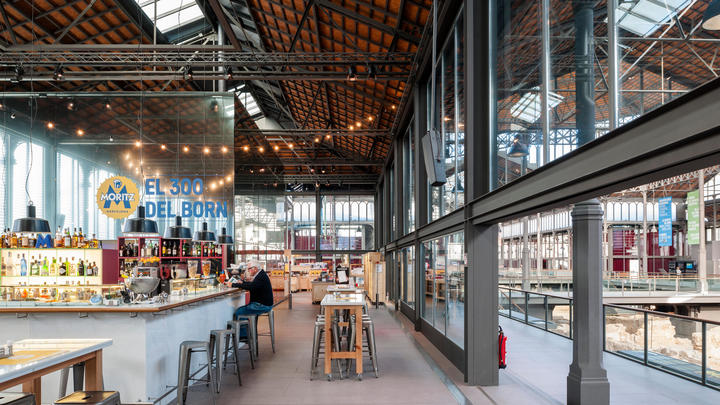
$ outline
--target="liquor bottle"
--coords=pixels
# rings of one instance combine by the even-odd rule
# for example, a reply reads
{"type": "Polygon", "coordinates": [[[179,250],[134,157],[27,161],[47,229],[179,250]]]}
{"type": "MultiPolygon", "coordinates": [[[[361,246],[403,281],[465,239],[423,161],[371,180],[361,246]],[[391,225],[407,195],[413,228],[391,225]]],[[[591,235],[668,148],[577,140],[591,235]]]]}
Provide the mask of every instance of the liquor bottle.
{"type": "Polygon", "coordinates": [[[73,232],[71,236],[71,247],[73,248],[77,248],[78,246],[78,237],[77,228],[74,228],[73,232]]]}
{"type": "Polygon", "coordinates": [[[77,272],[78,270],[78,276],[85,276],[85,266],[82,260],[79,261],[77,272]]]}
{"type": "Polygon", "coordinates": [[[7,252],[7,259],[3,260],[4,274],[2,275],[11,276],[15,275],[15,271],[14,266],[12,260],[12,254],[11,252],[7,252]]]}
{"type": "Polygon", "coordinates": [[[99,248],[99,241],[96,237],[96,234],[93,234],[92,237],[93,244],[93,248],[99,248]]]}
{"type": "Polygon", "coordinates": [[[99,269],[96,262],[93,262],[93,275],[95,276],[99,276],[99,269]]]}
{"type": "Polygon", "coordinates": [[[11,236],[11,248],[17,248],[18,246],[18,240],[17,235],[16,233],[12,233],[11,236]]]}
{"type": "Polygon", "coordinates": [[[32,248],[36,247],[36,235],[34,234],[30,234],[28,238],[28,247],[31,248],[32,248]]]}
{"type": "Polygon", "coordinates": [[[20,261],[20,276],[27,276],[27,270],[28,270],[27,266],[27,262],[25,258],[25,254],[22,254],[22,258],[20,261]]]}
{"type": "Polygon", "coordinates": [[[50,263],[49,275],[53,277],[57,277],[58,273],[58,268],[57,259],[55,258],[53,258],[51,265],[50,263]]]}
{"type": "Polygon", "coordinates": [[[40,267],[33,255],[30,268],[30,275],[33,276],[39,276],[40,272],[40,267]]]}
{"type": "Polygon", "coordinates": [[[58,227],[55,234],[54,246],[57,248],[62,247],[63,240],[60,226],[58,226],[58,227]]]}
{"type": "Polygon", "coordinates": [[[49,272],[47,256],[43,260],[41,270],[40,276],[49,276],[49,272]]]}
{"type": "Polygon", "coordinates": [[[8,269],[7,264],[5,259],[0,258],[1,263],[0,266],[0,277],[7,276],[8,274],[8,269]]]}
{"type": "Polygon", "coordinates": [[[77,264],[74,257],[72,257],[71,261],[66,264],[68,268],[68,275],[71,276],[76,276],[78,275],[77,270],[77,264]]]}
{"type": "Polygon", "coordinates": [[[133,249],[132,254],[132,256],[137,257],[139,256],[139,244],[136,242],[131,245],[133,249]]]}
{"type": "Polygon", "coordinates": [[[20,239],[21,243],[21,247],[25,248],[29,247],[29,239],[27,234],[22,234],[22,235],[20,239]]]}
{"type": "Polygon", "coordinates": [[[59,263],[58,274],[60,276],[66,276],[68,275],[66,262],[63,262],[62,259],[59,263]]]}
{"type": "Polygon", "coordinates": [[[85,247],[85,238],[83,234],[82,227],[79,228],[77,247],[85,247]]]}
{"type": "Polygon", "coordinates": [[[89,261],[87,265],[85,268],[85,275],[89,277],[91,277],[94,275],[93,270],[93,266],[89,261]]]}
{"type": "Polygon", "coordinates": [[[65,232],[64,239],[63,243],[65,248],[71,248],[72,246],[71,236],[69,230],[69,228],[65,228],[65,232]]]}
{"type": "Polygon", "coordinates": [[[7,232],[5,228],[3,231],[3,233],[0,239],[0,247],[5,248],[6,246],[6,234],[7,232]]]}

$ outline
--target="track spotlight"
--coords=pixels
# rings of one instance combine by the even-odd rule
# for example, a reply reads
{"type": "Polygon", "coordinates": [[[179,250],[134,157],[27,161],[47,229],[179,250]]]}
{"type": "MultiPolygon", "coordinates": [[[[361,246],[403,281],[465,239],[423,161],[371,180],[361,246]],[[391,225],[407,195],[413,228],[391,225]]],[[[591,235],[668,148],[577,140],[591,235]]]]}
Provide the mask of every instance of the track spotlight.
{"type": "Polygon", "coordinates": [[[219,110],[219,105],[217,101],[215,100],[213,100],[210,105],[210,108],[212,112],[217,113],[219,110]]]}
{"type": "Polygon", "coordinates": [[[368,77],[372,79],[376,79],[377,75],[375,67],[373,65],[369,65],[367,70],[368,74],[368,77]]]}
{"type": "Polygon", "coordinates": [[[54,123],[51,121],[47,123],[47,128],[49,129],[53,129],[54,127],[54,123]]]}
{"type": "Polygon", "coordinates": [[[225,79],[228,80],[232,80],[233,78],[233,71],[232,67],[227,67],[225,70],[225,79]]]}
{"type": "Polygon", "coordinates": [[[73,100],[71,100],[67,103],[66,107],[68,111],[77,111],[77,103],[73,100]]]}
{"type": "Polygon", "coordinates": [[[60,64],[55,70],[53,74],[53,79],[57,81],[60,80],[62,80],[64,75],[64,70],[62,66],[60,64]]]}
{"type": "Polygon", "coordinates": [[[13,112],[10,114],[10,117],[11,119],[15,119],[16,118],[16,114],[17,113],[13,112]]]}
{"type": "Polygon", "coordinates": [[[183,76],[185,80],[193,81],[193,71],[191,67],[189,65],[185,67],[185,68],[183,76]]]}
{"type": "Polygon", "coordinates": [[[348,70],[348,75],[347,77],[349,81],[356,81],[357,79],[357,73],[354,67],[352,66],[350,66],[348,70]]]}
{"type": "Polygon", "coordinates": [[[25,72],[23,67],[21,66],[23,65],[17,65],[14,70],[15,74],[15,81],[18,82],[22,81],[23,77],[25,72]]]}
{"type": "Polygon", "coordinates": [[[80,136],[84,136],[85,132],[83,129],[77,129],[76,132],[77,135],[80,136]]]}

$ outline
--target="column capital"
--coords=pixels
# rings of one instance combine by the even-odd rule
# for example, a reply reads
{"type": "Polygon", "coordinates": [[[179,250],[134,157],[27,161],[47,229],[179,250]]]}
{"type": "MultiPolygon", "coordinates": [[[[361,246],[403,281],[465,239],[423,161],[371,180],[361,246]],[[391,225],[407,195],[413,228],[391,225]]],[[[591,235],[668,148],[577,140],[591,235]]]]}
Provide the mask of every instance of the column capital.
{"type": "Polygon", "coordinates": [[[573,221],[578,220],[597,219],[598,217],[602,218],[604,211],[603,213],[602,205],[599,200],[595,199],[590,200],[581,202],[574,205],[572,212],[572,217],[573,221]]]}

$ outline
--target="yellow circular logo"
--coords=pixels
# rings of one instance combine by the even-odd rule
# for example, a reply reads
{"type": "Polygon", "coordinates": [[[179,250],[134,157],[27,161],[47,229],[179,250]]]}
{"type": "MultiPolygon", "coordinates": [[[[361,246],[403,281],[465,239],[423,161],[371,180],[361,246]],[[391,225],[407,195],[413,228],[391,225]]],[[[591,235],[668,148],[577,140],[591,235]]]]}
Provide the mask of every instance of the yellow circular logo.
{"type": "Polygon", "coordinates": [[[116,176],[107,179],[101,184],[97,191],[96,198],[97,206],[106,216],[116,219],[122,219],[127,217],[135,211],[139,203],[139,192],[135,183],[128,178],[121,176],[116,176]]]}

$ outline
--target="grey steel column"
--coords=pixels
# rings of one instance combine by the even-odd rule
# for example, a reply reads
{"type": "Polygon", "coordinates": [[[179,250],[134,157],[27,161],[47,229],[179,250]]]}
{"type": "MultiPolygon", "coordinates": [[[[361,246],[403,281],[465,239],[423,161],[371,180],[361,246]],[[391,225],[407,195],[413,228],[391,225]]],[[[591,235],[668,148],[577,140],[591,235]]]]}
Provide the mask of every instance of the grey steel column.
{"type": "Polygon", "coordinates": [[[522,240],[521,260],[522,280],[522,289],[526,291],[530,291],[530,273],[529,242],[529,223],[528,218],[526,215],[522,220],[523,231],[522,240]]]}
{"type": "MultiPolygon", "coordinates": [[[[427,129],[427,109],[426,86],[421,84],[416,86],[414,96],[414,127],[412,136],[415,138],[415,153],[414,157],[415,165],[415,221],[416,229],[428,223],[428,187],[427,174],[421,147],[421,137],[427,129]]],[[[422,309],[425,302],[424,287],[425,280],[424,255],[422,243],[416,239],[415,244],[415,266],[414,270],[415,280],[415,330],[420,330],[422,309]]]]}
{"type": "Polygon", "coordinates": [[[615,21],[618,0],[607,0],[608,32],[608,87],[609,109],[609,129],[612,130],[618,127],[619,121],[619,94],[620,90],[619,81],[618,46],[617,25],[615,21]]]}
{"type": "MultiPolygon", "coordinates": [[[[466,127],[466,181],[467,200],[471,201],[493,190],[497,186],[496,97],[495,76],[496,54],[496,0],[465,2],[465,43],[466,67],[465,71],[467,120],[466,127]]],[[[465,347],[466,363],[465,378],[469,385],[498,385],[498,229],[496,224],[473,225],[469,218],[470,209],[466,209],[465,243],[468,254],[468,268],[465,280],[466,299],[465,304],[465,347]]]]}
{"type": "Polygon", "coordinates": [[[536,272],[538,279],[538,284],[540,284],[540,280],[543,276],[542,272],[543,266],[542,240],[541,225],[541,215],[539,212],[536,217],[537,225],[536,233],[537,237],[536,246],[536,272]]]}
{"type": "Polygon", "coordinates": [[[572,213],[573,245],[573,297],[574,305],[572,334],[573,332],[573,361],[569,368],[567,380],[567,404],[598,405],[609,404],[609,393],[610,387],[606,371],[603,366],[602,293],[602,221],[603,211],[598,200],[594,199],[574,205],[572,213]]]}
{"type": "Polygon", "coordinates": [[[575,35],[574,57],[575,61],[576,111],[577,141],[578,147],[595,139],[595,118],[594,81],[594,49],[593,14],[594,0],[573,0],[575,35]]]}
{"type": "Polygon", "coordinates": [[[469,226],[473,230],[466,235],[468,250],[469,267],[466,276],[466,319],[465,324],[466,378],[468,385],[498,385],[498,342],[497,338],[498,328],[498,229],[497,225],[469,226]]]}
{"type": "Polygon", "coordinates": [[[550,0],[542,0],[541,24],[542,30],[542,42],[541,46],[542,50],[541,72],[542,76],[541,85],[541,95],[542,109],[541,113],[542,127],[542,164],[548,163],[550,159],[549,148],[550,124],[549,90],[551,82],[551,57],[549,12],[550,4],[550,0]]]}

